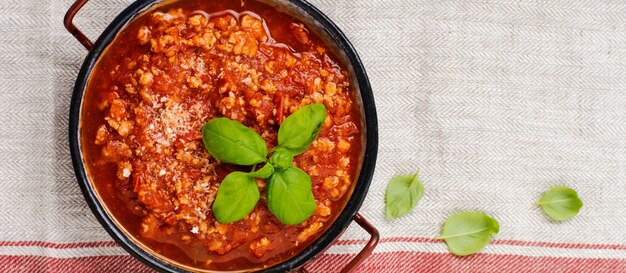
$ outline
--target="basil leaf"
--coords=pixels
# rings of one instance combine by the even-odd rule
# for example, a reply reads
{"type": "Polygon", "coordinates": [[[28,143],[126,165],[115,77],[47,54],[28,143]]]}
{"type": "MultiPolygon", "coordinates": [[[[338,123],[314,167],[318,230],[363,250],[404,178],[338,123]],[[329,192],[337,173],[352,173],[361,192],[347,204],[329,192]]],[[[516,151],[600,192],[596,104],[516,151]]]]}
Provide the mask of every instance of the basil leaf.
{"type": "Polygon", "coordinates": [[[256,171],[251,173],[252,176],[256,178],[259,178],[266,179],[271,176],[274,172],[274,169],[271,163],[266,163],[262,168],[256,171]]]}
{"type": "Polygon", "coordinates": [[[483,213],[479,212],[460,212],[450,217],[443,226],[442,233],[437,239],[444,239],[449,249],[453,254],[460,256],[470,255],[478,252],[484,248],[499,231],[499,225],[497,221],[483,213]]]}
{"type": "Polygon", "coordinates": [[[311,178],[303,171],[293,166],[283,170],[278,170],[269,178],[267,188],[267,205],[270,211],[275,216],[283,223],[293,225],[301,223],[310,217],[316,209],[316,203],[312,191],[311,178]]]}
{"type": "Polygon", "coordinates": [[[240,123],[227,118],[215,118],[206,123],[202,128],[203,141],[207,151],[217,159],[223,162],[246,166],[264,162],[266,159],[268,152],[265,142],[262,137],[253,130],[245,126],[240,123]]]}
{"type": "Polygon", "coordinates": [[[252,211],[256,205],[260,197],[260,193],[255,180],[250,174],[241,172],[233,172],[226,176],[219,187],[216,198],[213,204],[213,211],[217,221],[223,224],[231,223],[242,219],[252,211]]]}
{"type": "Polygon", "coordinates": [[[292,166],[293,156],[293,154],[287,150],[283,149],[277,149],[272,155],[269,160],[270,163],[278,169],[285,169],[291,166],[292,166]]]}
{"type": "Polygon", "coordinates": [[[543,194],[540,200],[535,204],[541,207],[546,214],[552,219],[556,221],[562,221],[567,220],[577,215],[583,204],[576,191],[570,188],[561,186],[557,186],[552,188],[543,194]]]}
{"type": "Polygon", "coordinates": [[[386,191],[386,214],[388,218],[393,219],[406,215],[418,204],[424,193],[424,188],[418,176],[420,172],[416,172],[415,174],[411,175],[397,176],[391,179],[386,191]]]}
{"type": "Polygon", "coordinates": [[[319,133],[326,117],[326,107],[322,104],[310,104],[299,109],[284,120],[279,129],[278,134],[278,148],[284,148],[296,155],[300,154],[307,150],[319,133]]]}

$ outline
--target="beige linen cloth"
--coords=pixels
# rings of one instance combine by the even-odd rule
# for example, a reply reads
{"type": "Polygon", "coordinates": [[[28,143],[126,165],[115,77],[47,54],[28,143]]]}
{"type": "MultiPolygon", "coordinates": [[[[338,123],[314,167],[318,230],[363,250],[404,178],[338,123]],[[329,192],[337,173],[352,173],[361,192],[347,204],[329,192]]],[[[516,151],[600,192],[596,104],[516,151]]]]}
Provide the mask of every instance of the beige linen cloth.
{"type": "MultiPolygon", "coordinates": [[[[314,0],[310,1],[329,16],[350,38],[367,68],[376,99],[380,134],[378,163],[372,185],[360,212],[378,228],[383,240],[360,272],[502,272],[506,271],[547,272],[626,272],[626,1],[517,0],[314,0]],[[449,256],[445,244],[433,240],[449,215],[462,210],[482,210],[498,220],[502,231],[480,255],[464,259],[449,256]],[[395,175],[410,173],[420,169],[426,192],[418,207],[407,216],[390,222],[384,215],[384,194],[388,179],[395,175]],[[533,204],[542,192],[555,185],[569,185],[578,191],[585,204],[578,217],[560,224],[550,221],[533,204]]],[[[112,243],[110,238],[90,212],[77,185],[68,150],[68,110],[73,84],[87,51],[63,28],[62,19],[72,0],[0,0],[0,272],[72,271],[90,272],[90,257],[95,263],[105,256],[125,257],[135,265],[114,269],[127,272],[148,271],[112,243]],[[81,267],[59,266],[67,261],[80,261],[81,267]]],[[[309,267],[312,272],[335,272],[360,250],[367,234],[354,224],[320,260],[309,267]]],[[[77,16],[76,24],[93,40],[131,0],[91,0],[77,16]]]]}

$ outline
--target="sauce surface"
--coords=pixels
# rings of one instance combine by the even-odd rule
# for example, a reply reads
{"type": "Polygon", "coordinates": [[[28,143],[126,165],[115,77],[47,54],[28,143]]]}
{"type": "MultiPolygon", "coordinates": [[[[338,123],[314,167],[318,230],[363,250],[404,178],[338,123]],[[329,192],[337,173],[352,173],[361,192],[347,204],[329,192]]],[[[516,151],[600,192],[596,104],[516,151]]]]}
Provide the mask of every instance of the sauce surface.
{"type": "Polygon", "coordinates": [[[155,8],[137,18],[118,35],[97,63],[85,93],[81,119],[81,141],[88,172],[100,196],[111,213],[130,234],[156,252],[181,264],[195,268],[217,270],[243,270],[267,267],[290,258],[306,247],[329,227],[344,206],[354,186],[361,152],[361,118],[348,74],[326,45],[302,24],[289,16],[263,4],[251,1],[206,1],[193,0],[177,2],[155,8]],[[234,170],[251,171],[247,168],[220,163],[208,154],[202,143],[201,126],[212,118],[224,116],[240,122],[259,133],[271,149],[276,144],[278,127],[285,118],[301,107],[312,103],[323,103],[327,109],[327,118],[318,137],[309,150],[295,158],[294,164],[310,175],[317,207],[312,217],[298,225],[282,225],[268,210],[265,203],[265,180],[256,180],[261,192],[261,198],[253,212],[238,222],[224,225],[215,221],[211,207],[221,180],[234,170]]]}

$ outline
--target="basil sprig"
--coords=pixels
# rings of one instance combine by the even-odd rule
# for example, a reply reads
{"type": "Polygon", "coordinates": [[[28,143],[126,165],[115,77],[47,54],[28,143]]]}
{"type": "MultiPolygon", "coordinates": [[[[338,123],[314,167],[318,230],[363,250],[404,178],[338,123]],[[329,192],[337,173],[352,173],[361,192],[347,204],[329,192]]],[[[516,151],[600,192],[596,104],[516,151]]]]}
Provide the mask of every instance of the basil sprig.
{"type": "Polygon", "coordinates": [[[422,183],[419,178],[419,171],[412,175],[405,175],[397,176],[391,179],[387,188],[385,197],[386,203],[386,214],[388,218],[393,219],[406,215],[418,204],[424,193],[424,188],[422,183]]]}
{"type": "Polygon", "coordinates": [[[248,215],[254,208],[260,197],[260,193],[255,179],[268,179],[266,194],[266,200],[269,211],[283,223],[292,225],[301,223],[310,217],[315,210],[316,205],[312,190],[312,184],[309,175],[302,170],[292,165],[293,157],[306,151],[317,137],[326,118],[326,108],[321,104],[312,104],[303,107],[285,119],[278,131],[278,143],[268,161],[267,157],[269,153],[265,142],[259,134],[238,122],[225,118],[216,118],[209,121],[202,127],[202,135],[204,144],[208,152],[221,162],[245,166],[249,166],[264,163],[263,167],[255,171],[253,166],[251,173],[234,172],[226,176],[219,187],[213,207],[213,211],[217,221],[224,224],[239,221],[248,215]]]}
{"type": "Polygon", "coordinates": [[[564,221],[576,216],[584,204],[579,197],[576,191],[570,188],[562,186],[556,186],[545,192],[539,201],[534,204],[540,206],[549,217],[555,221],[564,221]]]}
{"type": "Polygon", "coordinates": [[[481,251],[486,245],[490,243],[491,239],[499,233],[499,224],[495,219],[481,212],[460,212],[451,216],[444,225],[440,236],[436,237],[437,240],[445,240],[449,250],[454,254],[460,256],[467,256],[481,251]]]}
{"type": "Polygon", "coordinates": [[[298,168],[292,166],[285,169],[276,171],[269,179],[267,189],[267,204],[270,212],[278,218],[283,224],[298,224],[309,218],[316,209],[316,205],[312,191],[312,186],[310,177],[305,172],[298,168]]]}
{"type": "Polygon", "coordinates": [[[274,172],[275,171],[271,163],[266,163],[262,168],[256,171],[254,171],[250,173],[253,177],[258,178],[266,179],[270,177],[274,172]]]}
{"type": "Polygon", "coordinates": [[[260,197],[260,193],[255,180],[249,173],[239,172],[233,172],[226,176],[219,187],[216,198],[213,205],[214,214],[217,220],[221,223],[229,223],[237,221],[243,218],[253,210],[260,197]]]}
{"type": "Polygon", "coordinates": [[[278,132],[278,148],[282,148],[288,150],[294,155],[300,154],[307,150],[308,148],[318,135],[325,120],[326,116],[326,110],[323,104],[313,104],[303,107],[295,112],[284,120],[278,132]]]}
{"type": "Polygon", "coordinates": [[[289,151],[284,149],[279,149],[275,150],[271,157],[270,156],[269,163],[270,163],[278,169],[285,169],[291,166],[291,164],[293,160],[294,155],[289,151]]]}
{"type": "Polygon", "coordinates": [[[245,166],[257,164],[265,161],[268,154],[268,150],[265,142],[262,137],[253,130],[233,120],[226,118],[215,118],[206,123],[202,128],[202,138],[205,146],[209,153],[222,162],[245,166]]]}

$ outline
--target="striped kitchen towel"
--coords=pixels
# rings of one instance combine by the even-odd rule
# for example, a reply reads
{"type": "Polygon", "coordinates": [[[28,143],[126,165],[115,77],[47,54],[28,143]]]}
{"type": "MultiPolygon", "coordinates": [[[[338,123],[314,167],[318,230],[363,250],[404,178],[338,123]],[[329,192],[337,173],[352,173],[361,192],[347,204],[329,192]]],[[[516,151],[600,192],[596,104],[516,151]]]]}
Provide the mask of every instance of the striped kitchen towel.
{"type": "MultiPolygon", "coordinates": [[[[380,273],[417,272],[626,272],[626,68],[626,2],[621,0],[448,0],[310,0],[342,28],[361,55],[371,79],[379,111],[380,140],[378,164],[370,192],[360,212],[381,231],[381,242],[369,259],[356,271],[380,273]],[[450,255],[443,242],[433,240],[448,216],[463,210],[482,210],[498,220],[502,229],[493,242],[477,255],[461,258],[450,255]],[[418,207],[407,216],[389,222],[384,215],[384,190],[391,176],[413,172],[420,168],[426,192],[418,207]],[[585,203],[580,215],[564,223],[550,222],[533,203],[552,185],[567,185],[577,190],[585,203]]],[[[72,0],[4,0],[0,8],[0,238],[0,272],[152,272],[116,245],[92,216],[75,181],[67,145],[68,111],[73,84],[86,51],[62,26],[62,18],[72,0]]],[[[312,272],[338,272],[363,246],[368,235],[354,224],[327,252],[306,267],[312,272]]],[[[76,24],[94,39],[131,0],[91,0],[77,17],[76,24]]]]}

